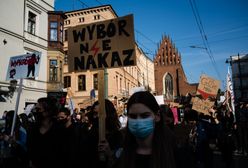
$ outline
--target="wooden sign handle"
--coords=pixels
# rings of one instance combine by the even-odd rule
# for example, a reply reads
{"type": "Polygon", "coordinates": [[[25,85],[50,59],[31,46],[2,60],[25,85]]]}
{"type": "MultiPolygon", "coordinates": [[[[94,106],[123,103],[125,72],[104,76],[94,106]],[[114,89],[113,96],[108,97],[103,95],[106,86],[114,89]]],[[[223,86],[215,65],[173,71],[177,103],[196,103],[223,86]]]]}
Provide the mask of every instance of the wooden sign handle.
{"type": "Polygon", "coordinates": [[[104,70],[100,70],[99,72],[98,70],[98,93],[99,109],[100,109],[99,114],[99,141],[101,141],[105,140],[105,120],[106,116],[105,107],[105,95],[104,78],[104,70]]]}

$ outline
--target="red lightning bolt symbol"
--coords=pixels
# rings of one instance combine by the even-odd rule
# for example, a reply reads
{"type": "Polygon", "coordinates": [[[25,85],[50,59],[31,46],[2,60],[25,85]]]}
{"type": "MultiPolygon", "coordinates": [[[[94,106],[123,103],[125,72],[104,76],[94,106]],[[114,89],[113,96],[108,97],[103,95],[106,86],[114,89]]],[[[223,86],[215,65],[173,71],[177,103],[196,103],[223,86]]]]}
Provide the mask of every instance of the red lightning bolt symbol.
{"type": "Polygon", "coordinates": [[[97,49],[96,45],[98,41],[96,41],[92,47],[90,51],[94,51],[94,57],[96,55],[100,48],[98,47],[97,49]]]}

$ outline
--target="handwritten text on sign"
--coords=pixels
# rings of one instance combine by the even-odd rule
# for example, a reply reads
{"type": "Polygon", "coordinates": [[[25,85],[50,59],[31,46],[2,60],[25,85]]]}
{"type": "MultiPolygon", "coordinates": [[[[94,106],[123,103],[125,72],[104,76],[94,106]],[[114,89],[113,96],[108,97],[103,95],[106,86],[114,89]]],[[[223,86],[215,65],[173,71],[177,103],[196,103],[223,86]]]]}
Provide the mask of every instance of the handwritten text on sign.
{"type": "Polygon", "coordinates": [[[196,110],[196,111],[204,113],[208,115],[209,115],[209,110],[214,104],[214,102],[213,101],[201,99],[197,97],[193,97],[195,98],[192,98],[193,105],[192,109],[196,110]]]}
{"type": "Polygon", "coordinates": [[[197,90],[197,94],[201,94],[202,98],[205,99],[209,98],[210,97],[215,98],[217,94],[220,84],[220,81],[219,81],[207,76],[208,75],[202,75],[200,79],[200,83],[197,90]]]}
{"type": "Polygon", "coordinates": [[[76,71],[81,71],[98,69],[119,67],[136,65],[135,52],[134,30],[133,27],[133,18],[132,14],[127,16],[118,18],[110,20],[103,21],[90,24],[73,27],[68,29],[68,54],[69,72],[76,71]]]}

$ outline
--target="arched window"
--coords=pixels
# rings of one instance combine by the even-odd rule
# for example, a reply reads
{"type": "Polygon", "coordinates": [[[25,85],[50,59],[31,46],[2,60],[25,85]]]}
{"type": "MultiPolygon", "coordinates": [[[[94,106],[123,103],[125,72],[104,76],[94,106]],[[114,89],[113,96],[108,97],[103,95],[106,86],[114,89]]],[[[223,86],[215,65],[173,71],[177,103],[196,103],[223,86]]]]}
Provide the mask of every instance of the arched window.
{"type": "Polygon", "coordinates": [[[170,100],[173,99],[173,80],[172,76],[168,73],[167,73],[164,78],[163,83],[163,93],[166,100],[170,100]]]}

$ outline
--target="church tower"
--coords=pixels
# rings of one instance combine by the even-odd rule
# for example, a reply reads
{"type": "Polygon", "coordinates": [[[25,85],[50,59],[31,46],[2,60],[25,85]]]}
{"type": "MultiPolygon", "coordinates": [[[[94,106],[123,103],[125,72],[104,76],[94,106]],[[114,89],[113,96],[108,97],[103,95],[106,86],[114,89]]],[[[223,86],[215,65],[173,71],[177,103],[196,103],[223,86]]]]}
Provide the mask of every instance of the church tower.
{"type": "Polygon", "coordinates": [[[185,96],[188,93],[194,94],[195,93],[197,88],[197,84],[189,84],[188,82],[181,63],[181,55],[176,48],[171,39],[167,36],[163,36],[161,41],[159,44],[158,49],[155,55],[154,61],[155,77],[155,86],[156,94],[158,95],[162,95],[164,96],[164,100],[168,102],[173,101],[181,96],[185,96]]]}

